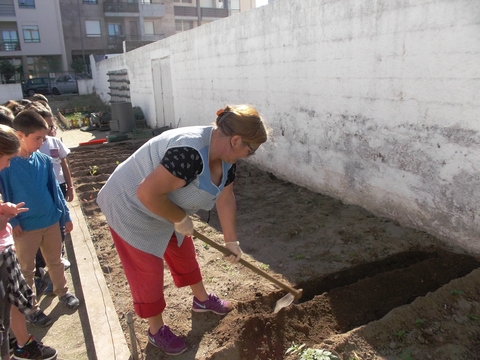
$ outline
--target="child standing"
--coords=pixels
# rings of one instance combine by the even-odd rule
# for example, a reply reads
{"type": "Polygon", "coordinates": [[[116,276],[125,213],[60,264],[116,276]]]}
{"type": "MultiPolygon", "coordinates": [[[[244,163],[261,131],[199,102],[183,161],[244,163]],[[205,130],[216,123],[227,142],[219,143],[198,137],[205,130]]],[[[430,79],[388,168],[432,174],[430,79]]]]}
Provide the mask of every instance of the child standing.
{"type": "MultiPolygon", "coordinates": [[[[39,151],[51,157],[53,162],[54,171],[62,193],[67,202],[73,201],[74,193],[70,170],[66,158],[70,151],[63,143],[60,139],[56,138],[56,126],[55,119],[48,105],[43,105],[36,100],[24,108],[27,110],[33,110],[40,114],[45,120],[49,127],[49,131],[39,151]]],[[[44,269],[46,264],[40,249],[36,256],[36,271],[35,275],[41,279],[41,275],[45,273],[44,269]]],[[[62,261],[66,270],[70,267],[70,263],[64,256],[65,228],[61,226],[62,240],[62,261]]],[[[53,285],[50,280],[43,293],[46,295],[53,295],[53,285]]],[[[37,293],[41,291],[38,287],[36,281],[37,293]]]]}
{"type": "MultiPolygon", "coordinates": [[[[20,269],[14,249],[14,243],[11,226],[7,221],[23,212],[28,211],[23,202],[18,204],[4,203],[0,199],[0,355],[2,360],[10,359],[8,334],[10,325],[17,339],[17,346],[14,350],[14,359],[53,359],[57,355],[57,351],[35,340],[27,331],[25,320],[22,314],[29,314],[34,311],[33,294],[20,269]]],[[[11,159],[17,155],[20,147],[20,142],[14,130],[8,126],[0,125],[0,170],[9,166],[11,159]]]]}
{"type": "MultiPolygon", "coordinates": [[[[35,256],[40,247],[45,258],[53,285],[55,295],[70,309],[77,309],[80,303],[78,299],[68,291],[64,269],[61,259],[62,242],[59,224],[64,226],[68,234],[73,228],[68,208],[59,188],[54,172],[51,158],[37,151],[42,144],[48,131],[48,124],[36,111],[26,110],[18,114],[13,121],[13,126],[17,131],[21,145],[19,156],[14,157],[9,168],[3,169],[0,173],[0,191],[6,201],[17,203],[23,198],[30,210],[10,220],[13,229],[13,233],[17,254],[22,271],[29,286],[34,289],[35,256]]],[[[32,325],[41,327],[50,325],[53,321],[40,310],[34,293],[33,297],[35,312],[25,317],[32,325]]]]}

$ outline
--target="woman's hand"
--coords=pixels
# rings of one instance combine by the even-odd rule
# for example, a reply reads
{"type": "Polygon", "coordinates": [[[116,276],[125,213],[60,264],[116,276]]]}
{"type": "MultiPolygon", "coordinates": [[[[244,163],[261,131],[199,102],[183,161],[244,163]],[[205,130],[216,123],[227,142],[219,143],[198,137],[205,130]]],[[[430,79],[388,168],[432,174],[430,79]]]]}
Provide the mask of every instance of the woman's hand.
{"type": "Polygon", "coordinates": [[[174,224],[175,231],[181,234],[186,236],[191,235],[193,235],[194,230],[193,223],[192,221],[188,215],[187,215],[183,218],[181,222],[175,223],[174,224]]]}
{"type": "Polygon", "coordinates": [[[229,256],[225,255],[222,257],[226,260],[232,263],[232,264],[236,263],[240,260],[242,255],[242,251],[237,240],[232,242],[226,242],[224,246],[234,254],[229,256]]]}

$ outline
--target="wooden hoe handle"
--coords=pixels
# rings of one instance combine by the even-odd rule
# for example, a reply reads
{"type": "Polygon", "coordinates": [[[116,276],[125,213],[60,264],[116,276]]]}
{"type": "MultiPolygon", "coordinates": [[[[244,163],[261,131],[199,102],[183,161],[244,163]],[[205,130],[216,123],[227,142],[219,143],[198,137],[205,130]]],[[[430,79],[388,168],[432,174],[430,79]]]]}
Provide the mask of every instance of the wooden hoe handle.
{"type": "MultiPolygon", "coordinates": [[[[297,290],[286,284],[278,280],[259,268],[245,260],[246,259],[240,258],[239,263],[248,268],[257,274],[265,278],[271,282],[275,284],[284,290],[292,293],[297,300],[302,296],[302,290],[297,290]]],[[[194,236],[223,253],[225,256],[234,255],[231,251],[205,236],[201,234],[194,230],[194,236]]]]}

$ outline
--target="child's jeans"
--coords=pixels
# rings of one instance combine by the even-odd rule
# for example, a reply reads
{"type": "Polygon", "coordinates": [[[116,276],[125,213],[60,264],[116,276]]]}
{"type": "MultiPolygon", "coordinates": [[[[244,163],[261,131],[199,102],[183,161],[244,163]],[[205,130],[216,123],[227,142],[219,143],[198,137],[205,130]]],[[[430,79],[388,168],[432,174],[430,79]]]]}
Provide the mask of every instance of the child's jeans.
{"type": "Polygon", "coordinates": [[[35,296],[36,291],[34,283],[35,265],[36,254],[39,248],[40,248],[44,257],[50,278],[53,284],[53,292],[60,297],[66,294],[68,291],[67,283],[64,271],[64,266],[61,260],[62,240],[59,224],[55,223],[49,227],[30,231],[26,231],[20,236],[14,237],[15,246],[20,266],[27,282],[34,292],[35,304],[37,304],[35,296]]]}

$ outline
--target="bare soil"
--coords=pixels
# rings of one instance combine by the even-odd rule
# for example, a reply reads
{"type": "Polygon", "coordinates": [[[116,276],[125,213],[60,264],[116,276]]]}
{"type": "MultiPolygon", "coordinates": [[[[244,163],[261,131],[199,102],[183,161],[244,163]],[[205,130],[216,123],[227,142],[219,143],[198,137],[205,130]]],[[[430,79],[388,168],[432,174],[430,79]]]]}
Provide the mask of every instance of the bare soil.
{"type": "MultiPolygon", "coordinates": [[[[196,248],[207,290],[234,301],[237,307],[225,317],[191,312],[192,296],[189,288],[176,289],[165,268],[167,308],[163,317],[175,333],[185,338],[189,349],[177,359],[297,359],[298,355],[284,355],[292,344],[329,350],[344,360],[363,359],[480,359],[480,263],[478,259],[451,248],[429,234],[400,226],[396,221],[378,217],[360,207],[351,205],[278,179],[273,175],[245,162],[239,162],[235,188],[238,210],[238,232],[245,258],[277,278],[303,291],[301,300],[273,315],[274,303],[286,293],[245,267],[225,262],[218,251],[196,239],[196,248]]],[[[104,218],[95,201],[98,192],[116,166],[134,152],[143,142],[126,142],[74,148],[69,159],[77,195],[82,203],[86,220],[126,337],[130,341],[125,315],[133,312],[129,289],[104,218]]],[[[163,359],[170,358],[147,342],[147,322],[134,315],[136,340],[140,359],[163,359]]],[[[198,231],[220,243],[222,239],[217,214],[213,209],[210,214],[202,211],[195,216],[195,225],[198,231]]]]}

